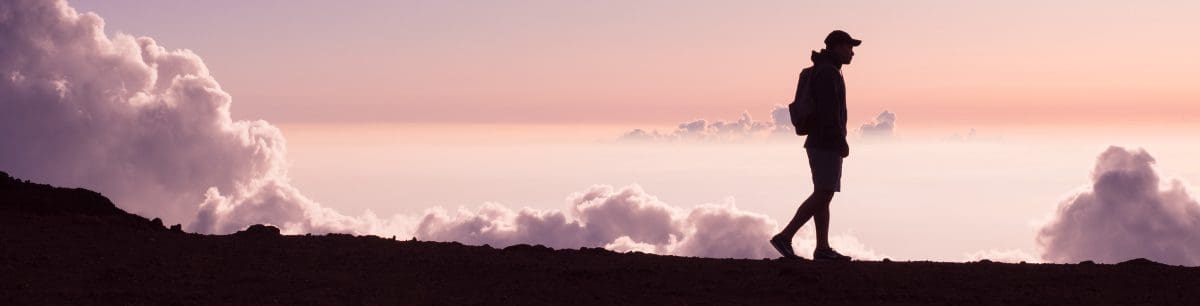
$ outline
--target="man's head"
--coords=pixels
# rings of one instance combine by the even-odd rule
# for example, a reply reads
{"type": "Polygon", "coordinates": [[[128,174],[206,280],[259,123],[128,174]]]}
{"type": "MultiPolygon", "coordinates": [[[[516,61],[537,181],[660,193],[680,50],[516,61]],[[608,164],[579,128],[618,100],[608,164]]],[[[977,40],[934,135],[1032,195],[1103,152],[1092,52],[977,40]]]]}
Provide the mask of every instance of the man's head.
{"type": "Polygon", "coordinates": [[[847,32],[840,30],[836,30],[827,35],[824,41],[826,46],[825,50],[836,56],[837,60],[842,64],[850,64],[854,55],[853,48],[860,45],[863,41],[852,38],[847,32]]]}

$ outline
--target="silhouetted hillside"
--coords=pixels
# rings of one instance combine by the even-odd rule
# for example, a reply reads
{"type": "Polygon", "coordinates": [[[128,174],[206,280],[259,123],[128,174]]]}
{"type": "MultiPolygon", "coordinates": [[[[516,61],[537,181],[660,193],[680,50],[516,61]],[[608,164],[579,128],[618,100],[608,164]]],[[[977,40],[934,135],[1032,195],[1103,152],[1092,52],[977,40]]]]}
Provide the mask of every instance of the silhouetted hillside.
{"type": "Polygon", "coordinates": [[[5,205],[0,206],[0,210],[8,212],[86,216],[103,217],[119,217],[123,216],[136,217],[119,209],[110,201],[98,193],[85,189],[78,188],[74,189],[61,188],[19,180],[4,172],[0,172],[0,195],[5,201],[5,205]]]}
{"type": "Polygon", "coordinates": [[[89,190],[60,188],[24,182],[0,173],[0,296],[0,304],[295,304],[299,303],[344,304],[786,304],[813,302],[824,304],[901,303],[1002,304],[1194,304],[1200,301],[1200,270],[1135,260],[1115,265],[1085,263],[1080,265],[975,263],[890,262],[817,263],[803,261],[714,259],[616,253],[601,249],[555,250],[540,246],[519,245],[504,248],[338,234],[310,236],[282,236],[275,227],[257,225],[230,236],[189,234],[120,210],[102,196],[89,190]]]}

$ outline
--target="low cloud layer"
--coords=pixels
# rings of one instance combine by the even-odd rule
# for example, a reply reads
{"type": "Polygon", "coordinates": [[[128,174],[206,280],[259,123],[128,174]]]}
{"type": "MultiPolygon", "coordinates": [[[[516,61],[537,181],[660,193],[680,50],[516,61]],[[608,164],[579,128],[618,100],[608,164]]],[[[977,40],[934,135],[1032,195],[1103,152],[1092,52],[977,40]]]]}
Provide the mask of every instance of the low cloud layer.
{"type": "Polygon", "coordinates": [[[865,138],[888,138],[893,136],[895,127],[896,115],[893,113],[886,110],[876,116],[873,122],[866,123],[860,126],[860,133],[865,138]]]}
{"type": "MultiPolygon", "coordinates": [[[[476,211],[460,209],[453,215],[441,209],[433,209],[422,218],[415,233],[418,239],[457,241],[469,244],[503,246],[521,243],[541,244],[557,248],[575,248],[589,246],[604,246],[610,250],[725,258],[773,258],[779,255],[765,242],[778,231],[776,222],[766,216],[738,209],[731,201],[721,204],[707,204],[689,208],[682,208],[668,205],[634,185],[617,189],[607,185],[595,185],[583,192],[572,194],[568,200],[570,207],[569,213],[552,210],[523,209],[516,211],[495,203],[486,204],[476,211]]],[[[881,257],[851,237],[836,237],[831,239],[831,244],[860,259],[877,259],[881,257]]],[[[812,249],[812,239],[798,239],[797,250],[812,249]]]]}
{"type": "Polygon", "coordinates": [[[1155,159],[1144,150],[1129,150],[1119,147],[1110,147],[1099,156],[1091,178],[1092,183],[1089,189],[1077,193],[1060,203],[1054,215],[1040,230],[1036,240],[1043,249],[1042,258],[1052,262],[1073,262],[1088,260],[1111,263],[1142,257],[1164,263],[1195,266],[1200,264],[1200,205],[1187,191],[1183,182],[1174,179],[1163,185],[1153,166],[1155,159]]]}
{"type": "Polygon", "coordinates": [[[772,108],[770,114],[773,121],[758,121],[753,119],[749,112],[743,112],[736,121],[730,121],[698,119],[678,124],[676,129],[668,132],[650,131],[639,129],[635,129],[625,133],[620,139],[626,141],[659,142],[737,142],[763,138],[775,135],[794,135],[786,106],[777,105],[772,108]]]}
{"type": "MultiPolygon", "coordinates": [[[[664,132],[653,130],[634,129],[622,135],[619,140],[638,142],[740,142],[767,139],[773,137],[795,137],[794,128],[791,123],[790,116],[786,105],[774,105],[770,112],[771,121],[757,121],[753,119],[749,112],[743,112],[737,121],[729,121],[698,119],[678,124],[675,130],[664,132]]],[[[860,133],[864,138],[875,139],[881,139],[890,137],[894,134],[896,119],[896,114],[885,110],[881,113],[871,122],[862,125],[859,129],[860,133]]]]}

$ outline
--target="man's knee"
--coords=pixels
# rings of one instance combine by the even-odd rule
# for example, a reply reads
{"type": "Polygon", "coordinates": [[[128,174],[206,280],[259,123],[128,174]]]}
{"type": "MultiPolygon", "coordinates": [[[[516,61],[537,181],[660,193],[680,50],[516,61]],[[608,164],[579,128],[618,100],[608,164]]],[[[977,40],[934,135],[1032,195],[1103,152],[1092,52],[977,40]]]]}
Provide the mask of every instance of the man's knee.
{"type": "Polygon", "coordinates": [[[832,199],[834,195],[835,191],[820,190],[816,190],[812,193],[811,197],[823,203],[828,204],[832,199]]]}

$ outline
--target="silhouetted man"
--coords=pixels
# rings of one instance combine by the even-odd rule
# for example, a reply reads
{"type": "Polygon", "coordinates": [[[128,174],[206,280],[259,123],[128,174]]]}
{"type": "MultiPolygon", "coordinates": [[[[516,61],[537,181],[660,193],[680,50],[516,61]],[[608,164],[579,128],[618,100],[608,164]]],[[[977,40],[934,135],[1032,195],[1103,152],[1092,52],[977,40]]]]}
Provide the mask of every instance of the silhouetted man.
{"type": "MultiPolygon", "coordinates": [[[[841,74],[841,67],[850,63],[854,54],[853,48],[860,45],[861,41],[853,38],[845,31],[835,30],[824,39],[825,49],[811,54],[813,65],[807,89],[812,100],[814,109],[808,119],[811,123],[805,145],[815,191],[801,204],[794,216],[782,231],[770,239],[770,244],[786,258],[798,258],[792,248],[791,243],[799,228],[811,218],[815,220],[817,245],[813,253],[813,259],[819,261],[849,261],[850,257],[838,253],[829,246],[828,235],[830,216],[829,207],[835,192],[840,192],[840,185],[843,160],[849,153],[846,128],[847,120],[845,80],[841,74]]],[[[803,86],[797,86],[800,91],[803,86]]]]}

